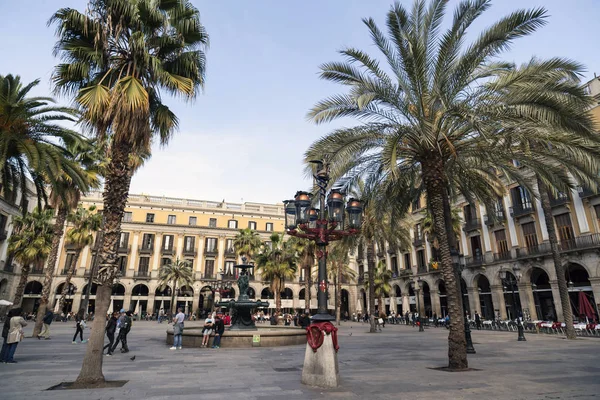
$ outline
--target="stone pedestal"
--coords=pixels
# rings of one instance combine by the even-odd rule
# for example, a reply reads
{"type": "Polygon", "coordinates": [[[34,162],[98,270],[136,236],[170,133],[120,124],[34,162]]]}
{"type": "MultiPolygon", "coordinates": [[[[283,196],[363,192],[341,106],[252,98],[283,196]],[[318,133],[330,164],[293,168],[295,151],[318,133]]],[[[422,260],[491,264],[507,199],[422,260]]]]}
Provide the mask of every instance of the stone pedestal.
{"type": "Polygon", "coordinates": [[[323,345],[316,352],[307,344],[305,353],[305,357],[302,375],[302,383],[306,385],[325,388],[337,388],[339,385],[339,371],[337,354],[333,345],[332,335],[324,335],[323,345]]]}

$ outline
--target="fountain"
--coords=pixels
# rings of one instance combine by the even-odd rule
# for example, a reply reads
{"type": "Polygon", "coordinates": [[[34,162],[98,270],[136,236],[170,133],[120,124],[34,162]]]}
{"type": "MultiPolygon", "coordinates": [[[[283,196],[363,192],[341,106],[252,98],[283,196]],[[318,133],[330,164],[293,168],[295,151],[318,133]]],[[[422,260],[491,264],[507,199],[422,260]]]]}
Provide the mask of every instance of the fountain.
{"type": "Polygon", "coordinates": [[[239,276],[237,283],[239,290],[239,295],[237,300],[232,300],[224,302],[222,301],[216,304],[217,307],[224,307],[229,309],[232,320],[229,330],[233,331],[238,330],[254,331],[258,330],[252,317],[252,311],[257,308],[263,307],[267,308],[270,304],[259,300],[257,301],[251,301],[247,293],[249,286],[249,277],[248,270],[255,267],[254,265],[246,264],[246,257],[242,257],[243,264],[234,266],[234,268],[241,270],[239,276]]]}
{"type": "MultiPolygon", "coordinates": [[[[221,301],[215,305],[220,308],[229,308],[232,319],[231,325],[225,332],[221,341],[221,347],[239,348],[246,347],[267,347],[297,345],[305,345],[307,342],[305,329],[298,327],[264,325],[256,327],[252,314],[255,309],[269,306],[269,302],[249,300],[248,292],[250,278],[248,270],[255,266],[246,263],[246,258],[242,257],[242,264],[233,267],[241,270],[237,282],[239,293],[237,300],[221,301]]],[[[201,347],[203,322],[184,321],[185,326],[182,336],[183,347],[201,347]]],[[[173,342],[173,330],[171,326],[167,331],[166,341],[170,346],[173,342]]]]}

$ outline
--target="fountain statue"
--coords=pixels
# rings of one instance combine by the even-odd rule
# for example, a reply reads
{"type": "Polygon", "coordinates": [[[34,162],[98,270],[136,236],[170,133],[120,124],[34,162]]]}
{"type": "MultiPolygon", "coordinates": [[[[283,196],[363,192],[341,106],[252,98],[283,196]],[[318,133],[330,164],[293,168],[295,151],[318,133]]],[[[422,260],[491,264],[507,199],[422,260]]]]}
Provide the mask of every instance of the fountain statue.
{"type": "Polygon", "coordinates": [[[219,307],[225,307],[229,309],[232,318],[230,330],[258,330],[252,317],[252,311],[257,308],[270,306],[268,302],[259,301],[251,301],[248,296],[249,282],[249,269],[254,268],[254,265],[246,264],[246,257],[242,257],[243,264],[234,266],[236,268],[240,270],[239,277],[237,283],[239,290],[238,300],[222,301],[216,304],[219,307]]]}

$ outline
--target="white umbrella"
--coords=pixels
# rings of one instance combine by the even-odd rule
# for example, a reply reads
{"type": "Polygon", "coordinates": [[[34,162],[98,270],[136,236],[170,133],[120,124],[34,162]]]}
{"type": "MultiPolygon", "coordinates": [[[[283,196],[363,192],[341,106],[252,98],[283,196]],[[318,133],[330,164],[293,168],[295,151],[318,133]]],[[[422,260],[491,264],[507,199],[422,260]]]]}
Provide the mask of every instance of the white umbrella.
{"type": "Polygon", "coordinates": [[[134,314],[138,314],[139,316],[139,310],[140,302],[138,299],[136,305],[134,312],[134,314]]]}
{"type": "Polygon", "coordinates": [[[361,300],[357,300],[357,308],[356,306],[357,312],[362,312],[362,304],[361,300]]]}
{"type": "Polygon", "coordinates": [[[162,310],[164,310],[164,300],[161,300],[159,311],[162,310]]]}
{"type": "Polygon", "coordinates": [[[188,301],[186,301],[185,304],[185,314],[187,315],[189,312],[189,308],[188,301]]]}
{"type": "Polygon", "coordinates": [[[60,312],[60,302],[61,301],[57,300],[55,305],[54,312],[56,314],[60,312]]]}
{"type": "Polygon", "coordinates": [[[9,301],[5,300],[0,300],[0,306],[8,306],[13,305],[13,303],[9,301]]]}
{"type": "Polygon", "coordinates": [[[113,301],[111,298],[109,306],[107,313],[109,314],[112,314],[113,312],[113,301]]]}

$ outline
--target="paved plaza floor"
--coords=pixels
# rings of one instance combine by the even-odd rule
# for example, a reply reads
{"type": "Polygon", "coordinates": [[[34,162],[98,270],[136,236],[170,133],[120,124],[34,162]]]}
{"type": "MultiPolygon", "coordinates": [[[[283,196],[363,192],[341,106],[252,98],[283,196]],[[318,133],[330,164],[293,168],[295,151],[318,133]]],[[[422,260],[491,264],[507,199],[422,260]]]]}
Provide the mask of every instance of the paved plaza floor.
{"type": "MultiPolygon", "coordinates": [[[[19,364],[0,364],[0,399],[135,399],[151,400],[166,399],[282,399],[286,400],[328,398],[353,399],[589,399],[600,397],[600,339],[585,338],[570,342],[558,336],[528,335],[527,342],[516,342],[516,333],[474,331],[473,336],[477,354],[469,356],[469,364],[475,371],[453,373],[431,369],[447,365],[447,329],[431,328],[422,333],[411,327],[387,325],[381,333],[369,334],[367,325],[359,323],[344,323],[339,331],[341,387],[334,390],[318,390],[301,385],[300,380],[305,346],[243,349],[186,349],[171,352],[165,342],[166,325],[153,322],[135,322],[129,337],[131,352],[104,358],[104,374],[108,380],[129,380],[122,388],[86,390],[45,391],[50,387],[64,381],[73,381],[77,376],[86,344],[72,345],[71,340],[75,329],[72,323],[52,323],[52,340],[44,341],[27,338],[19,345],[15,358],[19,364]]],[[[25,333],[31,335],[31,323],[25,333]]]]}

